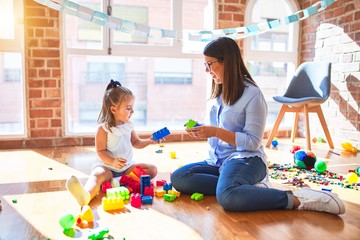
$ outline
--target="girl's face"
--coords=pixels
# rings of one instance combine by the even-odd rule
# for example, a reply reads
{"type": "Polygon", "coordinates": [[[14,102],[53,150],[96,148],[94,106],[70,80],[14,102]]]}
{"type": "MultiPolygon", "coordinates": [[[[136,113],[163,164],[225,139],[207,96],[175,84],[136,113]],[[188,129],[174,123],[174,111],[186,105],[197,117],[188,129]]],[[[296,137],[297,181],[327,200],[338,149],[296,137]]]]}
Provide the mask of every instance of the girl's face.
{"type": "Polygon", "coordinates": [[[115,119],[117,125],[125,123],[129,121],[134,111],[133,106],[134,108],[135,97],[133,96],[128,96],[120,105],[114,106],[116,105],[111,106],[111,111],[115,119]]]}
{"type": "Polygon", "coordinates": [[[224,68],[224,64],[216,59],[216,58],[205,56],[204,55],[205,64],[205,68],[206,72],[210,74],[215,84],[222,84],[223,82],[224,68]]]}

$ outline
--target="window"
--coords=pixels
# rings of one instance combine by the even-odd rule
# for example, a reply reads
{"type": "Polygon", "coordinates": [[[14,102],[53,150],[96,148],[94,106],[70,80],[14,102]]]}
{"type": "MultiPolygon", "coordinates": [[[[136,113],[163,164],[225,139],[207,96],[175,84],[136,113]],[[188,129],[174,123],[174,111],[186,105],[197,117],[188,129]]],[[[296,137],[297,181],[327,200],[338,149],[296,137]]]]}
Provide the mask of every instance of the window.
{"type": "Polygon", "coordinates": [[[166,126],[171,130],[182,130],[185,122],[192,118],[202,122],[205,113],[208,90],[207,85],[211,83],[207,78],[203,64],[202,51],[206,43],[202,42],[190,43],[172,38],[155,37],[157,29],[164,29],[174,31],[178,34],[185,34],[189,31],[208,29],[213,29],[213,1],[205,0],[156,0],[152,1],[130,0],[114,0],[108,5],[109,1],[91,0],[77,0],[79,5],[104,13],[111,12],[111,16],[122,20],[121,29],[115,30],[107,28],[68,14],[63,14],[64,43],[65,89],[66,135],[94,135],[96,128],[97,120],[101,107],[103,94],[110,79],[116,80],[133,91],[136,97],[135,110],[132,120],[139,131],[156,131],[166,126]],[[143,32],[136,30],[134,23],[145,29],[151,26],[150,37],[145,36],[143,32]],[[197,18],[188,18],[195,15],[197,18]]]}
{"type": "Polygon", "coordinates": [[[23,18],[22,5],[22,1],[0,0],[0,84],[0,138],[7,138],[25,136],[25,108],[23,70],[23,28],[20,20],[23,18]]]}
{"type": "MultiPolygon", "coordinates": [[[[298,51],[299,22],[295,22],[251,37],[245,39],[245,58],[250,72],[262,90],[266,99],[268,106],[268,111],[267,126],[273,126],[281,105],[273,100],[273,96],[279,95],[283,95],[285,92],[297,65],[298,51]]],[[[249,0],[247,6],[245,16],[246,25],[250,25],[267,22],[288,16],[299,10],[293,1],[277,0],[270,1],[266,0],[249,0]]],[[[283,121],[290,126],[292,122],[291,116],[285,115],[283,121]]]]}

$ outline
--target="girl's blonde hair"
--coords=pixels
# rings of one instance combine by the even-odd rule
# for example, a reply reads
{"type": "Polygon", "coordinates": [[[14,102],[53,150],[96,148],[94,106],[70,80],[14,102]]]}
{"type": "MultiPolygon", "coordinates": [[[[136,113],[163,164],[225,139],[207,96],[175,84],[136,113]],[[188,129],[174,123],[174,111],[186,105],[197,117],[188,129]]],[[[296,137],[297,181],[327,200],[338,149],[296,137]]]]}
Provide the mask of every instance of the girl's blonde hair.
{"type": "Polygon", "coordinates": [[[104,92],[102,107],[101,111],[98,117],[98,123],[100,124],[105,123],[106,128],[110,129],[112,127],[116,127],[116,122],[114,117],[111,111],[111,106],[119,106],[122,102],[130,97],[133,97],[133,93],[127,88],[123,86],[117,81],[111,80],[109,84],[107,85],[105,93],[104,92]]]}

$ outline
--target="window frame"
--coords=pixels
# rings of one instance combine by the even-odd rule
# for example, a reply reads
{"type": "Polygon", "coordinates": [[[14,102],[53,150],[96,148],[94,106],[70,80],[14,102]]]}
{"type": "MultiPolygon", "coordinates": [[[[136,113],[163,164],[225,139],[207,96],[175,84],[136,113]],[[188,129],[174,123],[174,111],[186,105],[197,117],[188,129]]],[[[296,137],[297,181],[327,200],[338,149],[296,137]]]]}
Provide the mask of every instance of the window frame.
{"type": "Polygon", "coordinates": [[[27,114],[28,104],[26,100],[25,70],[24,33],[24,22],[23,24],[24,16],[24,0],[12,0],[13,4],[14,29],[14,39],[0,39],[0,52],[7,53],[19,53],[21,57],[21,70],[22,68],[21,77],[22,104],[23,108],[22,110],[23,118],[23,133],[15,134],[0,134],[0,139],[15,139],[28,137],[28,129],[27,114]]]}
{"type": "MultiPolygon", "coordinates": [[[[257,62],[286,62],[294,64],[294,71],[298,66],[300,57],[299,52],[300,44],[299,46],[300,34],[300,25],[299,20],[293,23],[293,29],[292,33],[293,45],[291,51],[273,51],[255,50],[251,49],[252,38],[249,37],[244,39],[244,59],[248,62],[252,61],[257,62]]],[[[257,0],[249,0],[246,6],[245,13],[245,26],[252,25],[252,16],[253,10],[257,0]]],[[[288,6],[293,13],[298,12],[300,8],[297,2],[293,0],[288,1],[284,1],[288,6]]],[[[286,85],[288,86],[291,80],[292,73],[287,72],[286,85]]],[[[293,122],[288,118],[291,116],[285,116],[286,119],[288,119],[288,123],[293,122]]],[[[291,127],[290,125],[284,124],[283,126],[286,128],[291,127]]],[[[271,125],[266,127],[272,127],[271,125]]]]}
{"type": "MultiPolygon", "coordinates": [[[[63,69],[65,85],[67,84],[67,67],[66,60],[69,55],[113,56],[155,58],[181,58],[202,59],[203,57],[202,52],[194,53],[183,52],[183,46],[182,41],[177,39],[170,39],[172,43],[168,46],[157,46],[136,44],[138,45],[130,44],[113,44],[114,30],[108,28],[102,27],[102,49],[86,49],[66,47],[65,18],[61,19],[63,32],[62,39],[64,43],[63,48],[63,69]],[[107,52],[111,46],[111,55],[107,52]]],[[[177,32],[177,34],[183,34],[182,25],[182,17],[183,13],[182,8],[183,0],[170,0],[172,18],[171,19],[171,26],[169,29],[177,32]]],[[[66,110],[68,103],[66,103],[66,99],[68,99],[69,94],[67,89],[64,89],[65,102],[64,107],[65,111],[64,116],[64,130],[65,136],[90,136],[95,133],[76,133],[70,132],[69,125],[69,114],[66,110]]],[[[215,25],[216,16],[215,12],[215,8],[217,5],[216,1],[212,0],[208,0],[208,4],[211,8],[210,9],[212,21],[204,23],[206,28],[213,29],[215,25]]],[[[113,5],[113,1],[98,0],[101,1],[101,12],[105,13],[109,3],[113,5]]],[[[179,39],[183,39],[183,36],[178,36],[179,39]]],[[[207,43],[203,43],[205,47],[207,43]]]]}

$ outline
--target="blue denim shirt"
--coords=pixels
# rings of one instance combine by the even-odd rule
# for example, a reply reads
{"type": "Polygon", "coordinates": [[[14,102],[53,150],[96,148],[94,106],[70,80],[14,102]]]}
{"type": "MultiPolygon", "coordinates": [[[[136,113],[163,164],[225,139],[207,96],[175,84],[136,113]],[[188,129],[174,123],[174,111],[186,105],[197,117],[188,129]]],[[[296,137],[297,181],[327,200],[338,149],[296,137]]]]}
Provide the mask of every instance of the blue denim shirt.
{"type": "Polygon", "coordinates": [[[235,158],[245,158],[257,156],[260,157],[267,165],[267,159],[262,142],[266,122],[267,112],[267,105],[261,90],[257,87],[248,83],[241,98],[231,106],[222,104],[222,97],[221,95],[215,99],[207,117],[206,124],[220,127],[236,133],[235,134],[236,146],[233,146],[215,137],[209,138],[208,142],[210,146],[209,153],[210,159],[205,160],[211,165],[220,166],[220,170],[221,172],[221,167],[225,162],[235,158]]]}

